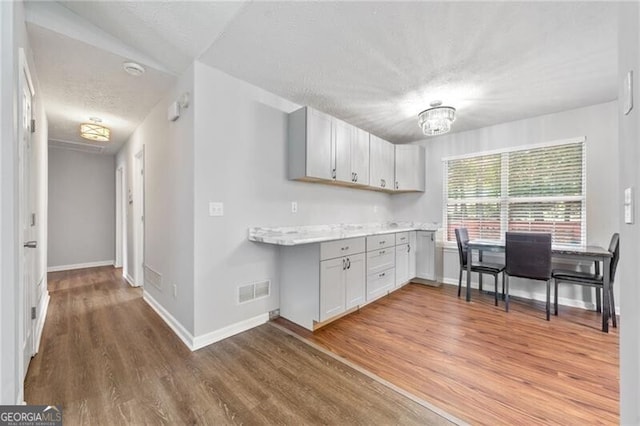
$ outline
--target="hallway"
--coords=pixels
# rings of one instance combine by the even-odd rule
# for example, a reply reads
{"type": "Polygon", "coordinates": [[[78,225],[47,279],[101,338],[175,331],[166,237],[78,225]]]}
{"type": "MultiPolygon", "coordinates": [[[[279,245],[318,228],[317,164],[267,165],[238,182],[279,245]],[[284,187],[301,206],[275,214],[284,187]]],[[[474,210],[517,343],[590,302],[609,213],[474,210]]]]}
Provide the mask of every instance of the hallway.
{"type": "Polygon", "coordinates": [[[49,273],[50,306],[39,353],[31,362],[25,385],[26,401],[30,404],[62,405],[64,423],[69,425],[82,424],[282,424],[449,424],[442,417],[356,371],[311,348],[293,337],[267,324],[191,353],[142,299],[142,289],[130,287],[121,277],[121,270],[108,267],[49,273]]]}

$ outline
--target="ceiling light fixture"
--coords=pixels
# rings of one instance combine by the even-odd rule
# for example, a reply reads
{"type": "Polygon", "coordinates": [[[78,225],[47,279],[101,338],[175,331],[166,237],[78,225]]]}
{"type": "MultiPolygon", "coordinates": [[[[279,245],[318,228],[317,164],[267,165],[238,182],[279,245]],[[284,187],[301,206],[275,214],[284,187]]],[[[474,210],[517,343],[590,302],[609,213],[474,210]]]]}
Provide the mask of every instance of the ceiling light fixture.
{"type": "Polygon", "coordinates": [[[92,141],[103,142],[108,142],[110,139],[110,129],[99,124],[102,120],[96,117],[91,117],[90,120],[93,123],[82,123],[80,126],[80,135],[84,138],[92,141]]]}
{"type": "Polygon", "coordinates": [[[134,62],[124,62],[123,65],[123,69],[129,74],[135,77],[138,77],[145,73],[145,68],[141,65],[134,62]]]}
{"type": "Polygon", "coordinates": [[[455,121],[455,117],[456,109],[448,106],[441,106],[442,102],[438,100],[430,103],[431,108],[424,110],[418,115],[419,125],[426,136],[434,136],[444,134],[450,131],[452,123],[455,121]]]}

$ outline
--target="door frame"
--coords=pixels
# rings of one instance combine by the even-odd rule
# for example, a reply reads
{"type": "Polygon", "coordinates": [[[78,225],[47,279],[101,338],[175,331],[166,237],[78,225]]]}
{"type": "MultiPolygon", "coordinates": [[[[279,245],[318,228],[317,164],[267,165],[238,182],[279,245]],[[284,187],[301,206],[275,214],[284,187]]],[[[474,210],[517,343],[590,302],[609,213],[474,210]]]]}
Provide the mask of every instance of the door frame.
{"type": "MultiPolygon", "coordinates": [[[[18,106],[18,224],[18,241],[19,245],[18,280],[19,285],[17,310],[18,314],[18,335],[19,349],[18,370],[20,379],[24,380],[28,369],[29,363],[26,359],[31,357],[35,354],[36,322],[32,317],[30,312],[35,306],[34,300],[37,283],[35,275],[35,260],[30,262],[31,274],[31,284],[25,278],[25,249],[24,245],[26,241],[24,229],[27,225],[26,217],[32,210],[30,205],[33,180],[25,180],[25,170],[30,173],[31,159],[31,151],[25,156],[24,138],[25,138],[23,93],[28,90],[31,98],[30,121],[33,117],[33,100],[35,96],[35,90],[25,53],[23,48],[19,48],[18,106]],[[25,329],[30,328],[29,336],[25,336],[25,329]],[[24,162],[28,162],[26,167],[24,162]]],[[[31,138],[31,122],[28,131],[31,138]]],[[[34,257],[36,253],[31,253],[34,257]]]]}
{"type": "Polygon", "coordinates": [[[144,184],[145,180],[145,149],[143,145],[140,151],[134,155],[133,180],[133,209],[132,213],[133,217],[133,248],[134,254],[133,277],[136,286],[144,286],[144,258],[145,212],[144,206],[145,198],[144,184]]]}
{"type": "Polygon", "coordinates": [[[123,257],[125,252],[124,245],[126,236],[122,234],[124,229],[123,222],[125,217],[123,209],[126,204],[124,197],[125,192],[124,189],[124,168],[121,166],[116,169],[115,178],[115,187],[116,191],[115,196],[116,213],[115,240],[115,254],[114,267],[119,268],[123,266],[123,257]]]}

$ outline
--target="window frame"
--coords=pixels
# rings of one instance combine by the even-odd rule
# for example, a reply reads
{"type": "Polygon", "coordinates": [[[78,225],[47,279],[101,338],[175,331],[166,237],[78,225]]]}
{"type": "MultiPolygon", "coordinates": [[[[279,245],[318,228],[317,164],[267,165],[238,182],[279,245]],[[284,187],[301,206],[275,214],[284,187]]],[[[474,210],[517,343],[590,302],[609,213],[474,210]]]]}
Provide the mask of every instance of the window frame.
{"type": "Polygon", "coordinates": [[[450,161],[468,159],[493,155],[501,155],[501,176],[500,195],[496,197],[465,198],[464,203],[474,203],[493,204],[498,204],[500,209],[500,240],[490,240],[494,241],[504,241],[504,234],[508,231],[509,221],[509,205],[517,203],[538,202],[579,201],[582,203],[580,228],[581,240],[578,244],[565,243],[561,245],[576,247],[584,247],[587,243],[587,165],[586,136],[578,137],[533,144],[522,145],[499,149],[469,153],[461,155],[444,157],[441,160],[443,164],[443,202],[442,206],[444,238],[445,243],[455,243],[455,239],[449,241],[448,209],[450,202],[448,195],[449,185],[448,174],[450,161]],[[582,195],[566,196],[524,197],[513,197],[508,195],[509,181],[509,153],[532,150],[581,143],[582,153],[582,195]]]}

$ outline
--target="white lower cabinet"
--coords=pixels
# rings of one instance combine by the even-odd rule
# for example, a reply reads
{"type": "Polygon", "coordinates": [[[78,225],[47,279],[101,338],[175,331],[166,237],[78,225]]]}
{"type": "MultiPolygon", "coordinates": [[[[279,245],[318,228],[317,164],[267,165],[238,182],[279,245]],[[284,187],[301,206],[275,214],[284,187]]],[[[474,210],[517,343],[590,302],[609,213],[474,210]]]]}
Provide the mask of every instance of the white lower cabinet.
{"type": "Polygon", "coordinates": [[[319,320],[322,322],[345,311],[346,267],[346,258],[337,258],[335,259],[327,260],[320,262],[320,313],[319,320]]]}
{"type": "Polygon", "coordinates": [[[395,286],[399,287],[408,282],[414,276],[410,276],[410,255],[411,247],[409,243],[396,246],[395,255],[395,286]]]}
{"type": "Polygon", "coordinates": [[[427,280],[435,281],[436,277],[435,268],[435,233],[432,231],[417,231],[416,263],[416,277],[427,280]]]}

